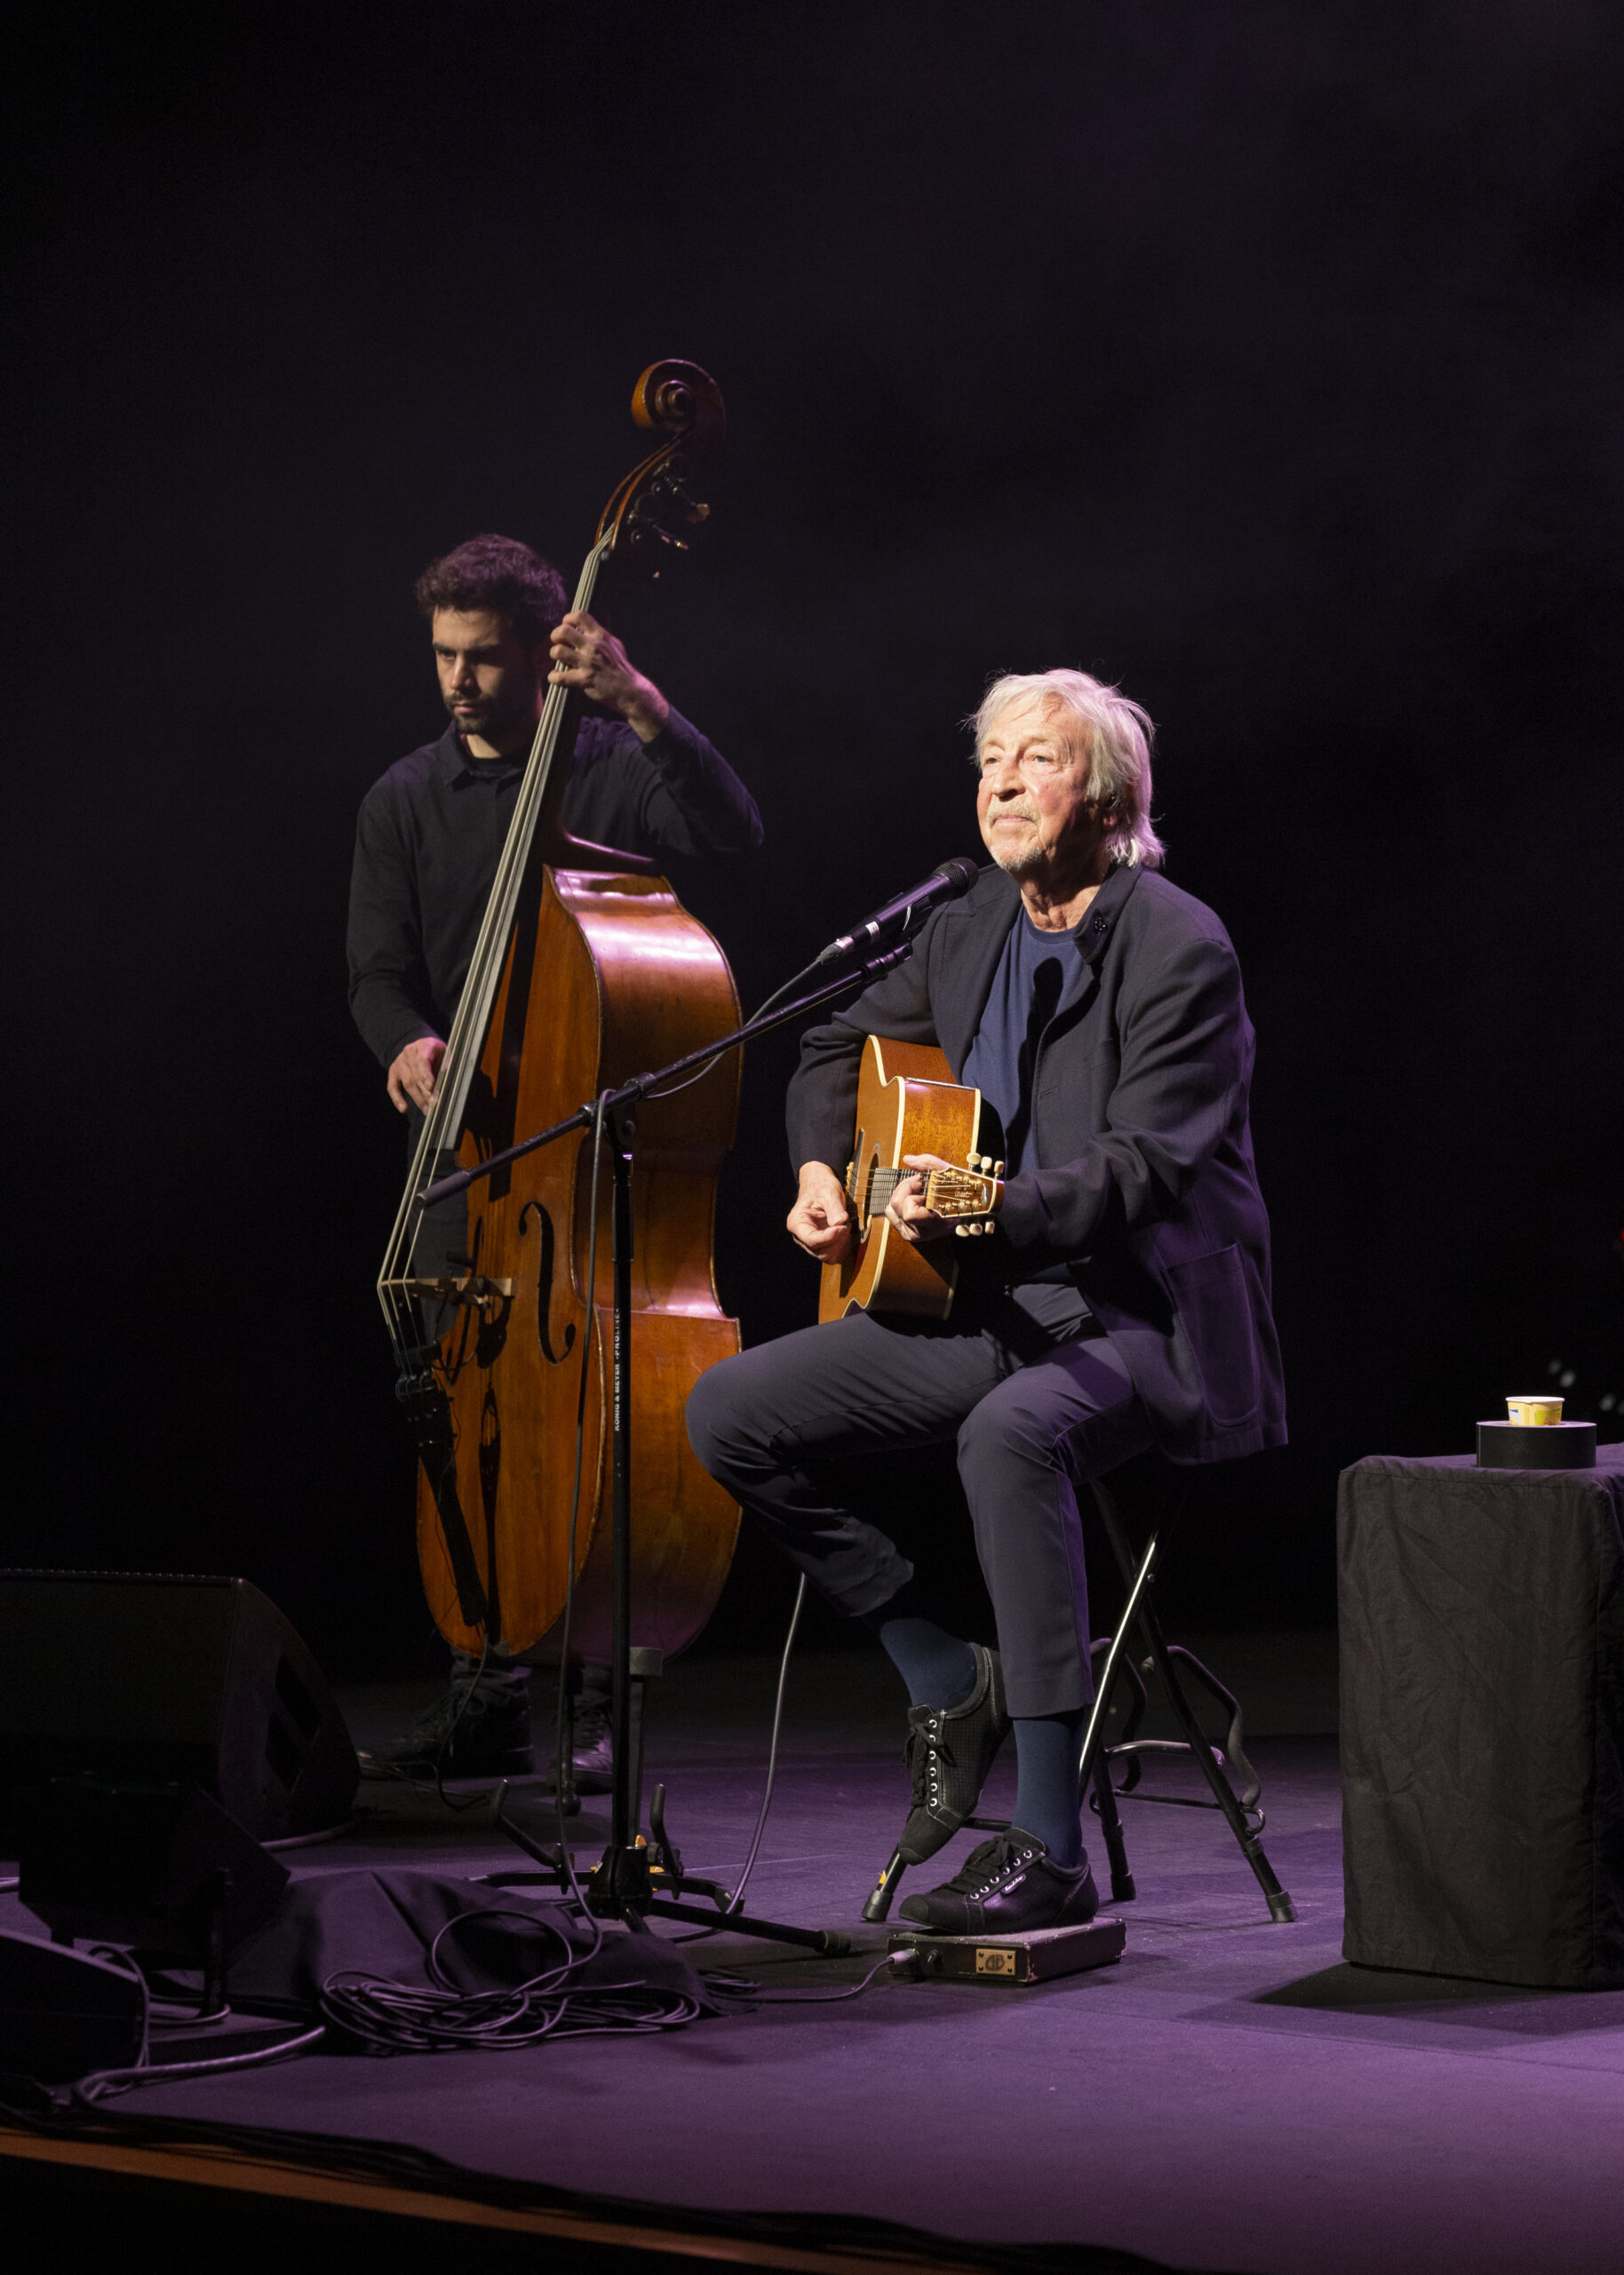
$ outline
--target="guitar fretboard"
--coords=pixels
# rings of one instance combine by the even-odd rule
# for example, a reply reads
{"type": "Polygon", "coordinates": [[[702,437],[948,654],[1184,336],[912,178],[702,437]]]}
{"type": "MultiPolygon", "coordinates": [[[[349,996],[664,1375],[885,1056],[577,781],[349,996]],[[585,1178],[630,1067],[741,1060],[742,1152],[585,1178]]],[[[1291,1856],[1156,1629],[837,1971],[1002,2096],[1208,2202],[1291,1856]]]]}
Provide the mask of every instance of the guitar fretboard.
{"type": "Polygon", "coordinates": [[[898,1185],[914,1173],[904,1169],[876,1166],[871,1170],[860,1204],[860,1212],[864,1220],[872,1215],[882,1214],[888,1206],[898,1185]]]}
{"type": "MultiPolygon", "coordinates": [[[[991,1206],[994,1193],[991,1181],[962,1170],[933,1170],[927,1173],[922,1198],[927,1205],[947,1216],[958,1217],[973,1216],[991,1206]]],[[[864,1223],[885,1211],[900,1183],[917,1173],[903,1168],[872,1166],[862,1192],[856,1198],[860,1217],[864,1223]]]]}

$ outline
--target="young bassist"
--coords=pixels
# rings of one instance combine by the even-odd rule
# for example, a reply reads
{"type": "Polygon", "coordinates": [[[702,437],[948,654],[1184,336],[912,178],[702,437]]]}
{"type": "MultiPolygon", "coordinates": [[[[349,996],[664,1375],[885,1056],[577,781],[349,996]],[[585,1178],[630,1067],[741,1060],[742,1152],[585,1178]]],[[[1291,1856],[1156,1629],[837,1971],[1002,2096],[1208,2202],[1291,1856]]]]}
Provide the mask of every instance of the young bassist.
{"type": "Polygon", "coordinates": [[[903,1904],[903,1914],[941,1933],[1008,1932],[1085,1921],[1098,1903],[1081,1840],[1077,1768],[1091,1686],[1088,1614],[1076,1487],[1152,1444],[1179,1463],[1214,1462],[1285,1441],[1284,1401],[1270,1305],[1269,1227],[1254,1168],[1247,1112],[1254,1042],[1234,951],[1217,916],[1158,874],[1163,850],[1150,822],[1150,723],[1139,707],[1083,673],[1059,670],[996,681],[975,719],[980,830],[994,863],[966,897],[932,914],[910,959],[805,1041],[788,1112],[800,1185],[788,1230],[826,1266],[848,1258],[856,1239],[846,1181],[861,1062],[871,1035],[940,1050],[954,1081],[978,1090],[1002,1125],[1001,1173],[987,1180],[980,1237],[959,1239],[922,1190],[928,1173],[961,1178],[966,1161],[912,1155],[884,1212],[901,1241],[946,1246],[959,1271],[945,1318],[857,1309],[712,1367],[689,1397],[689,1432],[702,1461],[832,1601],[873,1630],[908,1684],[912,1799],[899,1850],[910,1864],[929,1858],[972,1814],[991,1762],[1013,1721],[1019,1773],[1013,1831],[980,1845],[952,1881],[903,1904]],[[926,1579],[851,1505],[846,1482],[873,1453],[953,1440],[997,1620],[999,1651],[961,1639],[937,1616],[926,1579]]]}
{"type": "MultiPolygon", "coordinates": [[[[620,642],[585,611],[570,611],[560,574],[522,543],[490,534],[470,539],[429,567],[416,585],[449,722],[442,737],[400,761],[368,792],[359,816],[349,916],[350,1006],[362,1037],[383,1066],[389,1100],[420,1131],[472,959],[521,780],[549,684],[570,686],[600,707],[581,723],[561,818],[574,835],[638,853],[712,858],[755,850],[763,834],[754,801],[719,753],[632,663],[620,642]]],[[[532,1768],[528,1672],[489,1654],[482,1674],[477,1658],[455,1653],[451,1690],[416,1731],[362,1759],[368,1768],[434,1768],[458,1776],[523,1774],[532,1768]]],[[[576,1783],[587,1792],[608,1789],[607,1670],[587,1668],[576,1726],[576,1783]]],[[[425,1225],[417,1253],[420,1271],[453,1273],[466,1236],[462,1202],[425,1225]]]]}

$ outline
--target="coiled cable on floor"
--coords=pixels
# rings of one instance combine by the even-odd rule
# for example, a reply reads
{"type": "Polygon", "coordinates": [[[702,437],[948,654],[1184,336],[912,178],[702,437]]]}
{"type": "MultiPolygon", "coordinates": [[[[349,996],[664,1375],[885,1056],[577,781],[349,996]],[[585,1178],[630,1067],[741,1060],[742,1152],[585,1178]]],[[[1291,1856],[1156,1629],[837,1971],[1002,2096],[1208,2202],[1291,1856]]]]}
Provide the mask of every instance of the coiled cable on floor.
{"type": "Polygon", "coordinates": [[[705,2011],[693,1997],[673,1987],[633,1982],[585,1985],[570,1980],[593,1952],[577,1953],[560,1928],[534,1912],[515,1909],[465,1914],[446,1923],[430,1944],[426,1966],[434,1984],[425,1990],[354,1970],[336,1971],[322,1985],[321,2006],[329,2022],[373,2051],[419,2053],[511,2049],[559,2038],[608,2034],[644,2034],[682,2026],[705,2011]],[[522,1921],[528,1934],[552,1936],[564,1953],[559,1964],[510,1987],[470,1992],[453,1982],[442,1959],[442,1945],[468,1920],[482,1928],[502,1918],[522,1921]]]}

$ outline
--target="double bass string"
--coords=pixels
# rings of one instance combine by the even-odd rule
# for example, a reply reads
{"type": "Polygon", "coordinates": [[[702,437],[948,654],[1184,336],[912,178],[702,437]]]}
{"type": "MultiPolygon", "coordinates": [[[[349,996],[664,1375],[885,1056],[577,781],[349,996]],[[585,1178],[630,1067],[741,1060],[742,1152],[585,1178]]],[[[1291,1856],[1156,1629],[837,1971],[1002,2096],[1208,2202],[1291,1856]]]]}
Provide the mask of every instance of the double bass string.
{"type": "MultiPolygon", "coordinates": [[[[607,1333],[597,1305],[598,1209],[581,1237],[577,1206],[601,1186],[601,1116],[577,1106],[609,1076],[618,1017],[652,1040],[693,1012],[703,1031],[735,1024],[738,1006],[724,962],[707,935],[698,956],[686,941],[694,923],[666,890],[607,914],[549,840],[569,780],[573,675],[555,673],[537,693],[539,712],[426,1114],[421,1122],[378,1287],[422,1465],[418,1494],[421,1561],[438,1626],[457,1645],[555,1634],[569,1602],[571,1652],[599,1637],[605,1613],[603,1574],[574,1571],[597,1527],[597,1455],[590,1481],[585,1457],[607,1333]],[[577,1380],[529,1365],[528,1338],[507,1348],[506,1307],[493,1321],[490,1303],[528,1291],[543,1251],[522,1244],[532,1208],[424,1213],[424,1190],[445,1166],[491,1167],[494,1139],[469,1118],[490,1055],[524,1050],[525,1008],[549,1030],[553,1010],[545,983],[528,984],[575,939],[586,954],[583,1023],[546,1035],[540,1060],[562,1106],[577,1104],[553,1130],[601,1122],[588,1176],[573,1144],[542,1171],[546,1287],[558,1286],[554,1246],[562,1235],[564,1281],[584,1297],[577,1380]],[[521,913],[552,859],[565,866],[538,900],[538,930],[508,1028],[494,1033],[521,913]],[[469,1259],[460,1256],[445,1280],[440,1249],[473,1249],[490,1280],[461,1283],[469,1259]],[[596,1074],[585,1063],[596,1010],[596,1074]],[[649,989],[655,970],[669,977],[670,989],[649,989]]],[[[583,613],[621,556],[651,582],[664,550],[687,542],[661,517],[697,523],[707,511],[682,485],[720,442],[725,420],[715,384],[697,367],[670,360],[643,372],[633,400],[635,423],[666,438],[616,490],[581,568],[572,605],[583,613]]],[[[697,1477],[681,1523],[697,1540],[670,1605],[657,1591],[653,1617],[685,1633],[701,1620],[731,1549],[737,1513],[697,1477]]],[[[690,1374],[736,1343],[736,1328],[683,1280],[650,1329],[690,1374]]],[[[694,1135],[692,1174],[698,1179],[732,1132],[729,1106],[681,1103],[670,1109],[694,1135]]],[[[559,1369],[550,1312],[537,1313],[542,1355],[559,1369]]],[[[660,1367],[648,1403],[663,1418],[672,1369],[660,1367]]]]}
{"type": "MultiPolygon", "coordinates": [[[[470,1086],[499,981],[513,915],[564,722],[569,690],[557,682],[549,687],[457,1011],[439,1072],[435,1092],[418,1141],[378,1282],[378,1295],[402,1377],[418,1370],[426,1358],[417,1356],[425,1341],[424,1326],[402,1283],[409,1276],[422,1220],[417,1199],[440,1152],[457,1145],[470,1086]]],[[[582,567],[573,606],[588,610],[599,574],[612,548],[612,536],[594,542],[582,567]]],[[[591,1298],[589,1291],[587,1342],[590,1348],[591,1298]]]]}
{"type": "MultiPolygon", "coordinates": [[[[394,1284],[408,1273],[421,1219],[416,1201],[436,1155],[457,1143],[479,1049],[488,1026],[520,890],[556,753],[569,690],[557,682],[548,690],[443,1058],[433,1103],[425,1119],[378,1283],[379,1297],[393,1339],[399,1349],[410,1315],[410,1302],[394,1284]]],[[[572,606],[589,609],[599,574],[609,554],[612,540],[607,537],[593,545],[584,564],[572,606]]]]}

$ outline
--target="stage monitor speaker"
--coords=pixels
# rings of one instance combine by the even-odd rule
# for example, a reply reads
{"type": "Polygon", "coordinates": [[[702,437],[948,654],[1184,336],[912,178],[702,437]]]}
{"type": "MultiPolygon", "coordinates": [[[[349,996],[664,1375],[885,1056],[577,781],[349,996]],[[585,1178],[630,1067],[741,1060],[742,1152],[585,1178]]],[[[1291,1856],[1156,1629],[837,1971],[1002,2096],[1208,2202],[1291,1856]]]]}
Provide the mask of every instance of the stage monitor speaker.
{"type": "Polygon", "coordinates": [[[50,2085],[67,2083],[96,2071],[135,2066],[145,2058],[147,2028],[147,1994],[131,1967],[29,1937],[0,1931],[0,2073],[50,2085]]]}
{"type": "Polygon", "coordinates": [[[275,1605],[240,1577],[3,1570],[0,1575],[0,1822],[16,1824],[15,1795],[59,1778],[83,1778],[201,1787],[257,1842],[286,1840],[329,1830],[347,1820],[358,1783],[358,1761],[340,1711],[310,1654],[275,1605]]]}
{"type": "Polygon", "coordinates": [[[219,1981],[232,1952],[275,1914],[291,1879],[286,1866],[243,1832],[233,1817],[195,1784],[114,1784],[95,1777],[56,1778],[20,1792],[20,1900],[64,1943],[81,1937],[135,1947],[146,1954],[201,1965],[219,1981]]]}

